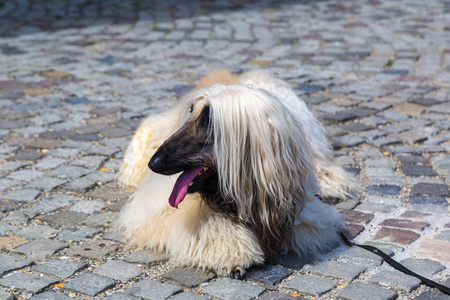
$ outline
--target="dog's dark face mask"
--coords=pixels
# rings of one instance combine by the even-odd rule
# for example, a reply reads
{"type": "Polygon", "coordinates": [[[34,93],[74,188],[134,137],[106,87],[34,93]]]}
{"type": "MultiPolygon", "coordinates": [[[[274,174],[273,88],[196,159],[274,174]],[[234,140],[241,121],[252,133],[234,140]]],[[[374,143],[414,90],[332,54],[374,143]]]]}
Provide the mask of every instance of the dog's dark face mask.
{"type": "Polygon", "coordinates": [[[193,193],[198,192],[209,195],[213,195],[217,193],[218,187],[218,178],[216,170],[216,164],[213,153],[213,138],[211,128],[210,105],[205,105],[199,112],[195,112],[182,127],[164,142],[157,150],[151,159],[148,165],[151,170],[162,175],[171,175],[182,172],[176,182],[169,200],[169,204],[174,207],[178,207],[185,197],[187,193],[193,193]]]}

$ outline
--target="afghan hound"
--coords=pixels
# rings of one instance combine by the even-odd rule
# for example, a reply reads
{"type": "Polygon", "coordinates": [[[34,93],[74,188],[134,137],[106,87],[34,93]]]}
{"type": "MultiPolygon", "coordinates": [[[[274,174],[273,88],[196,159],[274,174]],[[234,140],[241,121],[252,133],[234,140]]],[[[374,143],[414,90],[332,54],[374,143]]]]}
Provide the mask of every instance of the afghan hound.
{"type": "Polygon", "coordinates": [[[289,251],[305,256],[318,254],[339,243],[342,223],[338,213],[321,199],[344,199],[355,196],[356,188],[351,176],[335,163],[330,143],[323,128],[302,100],[298,98],[288,84],[265,71],[252,71],[239,76],[223,71],[215,71],[201,80],[195,89],[183,97],[178,106],[166,112],[148,117],[137,130],[127,150],[118,177],[121,183],[137,187],[122,211],[117,225],[129,243],[165,254],[174,264],[213,270],[218,274],[241,278],[251,265],[273,262],[289,251]]]}

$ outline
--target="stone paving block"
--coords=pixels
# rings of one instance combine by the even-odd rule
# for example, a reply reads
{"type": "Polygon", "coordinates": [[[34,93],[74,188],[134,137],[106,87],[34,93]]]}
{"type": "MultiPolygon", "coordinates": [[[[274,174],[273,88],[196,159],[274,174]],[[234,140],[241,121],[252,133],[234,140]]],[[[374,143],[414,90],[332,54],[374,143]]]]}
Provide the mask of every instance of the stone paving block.
{"type": "Polygon", "coordinates": [[[70,210],[87,214],[92,214],[99,211],[103,208],[105,207],[105,205],[102,201],[96,200],[86,200],[84,201],[79,201],[74,203],[70,208],[70,210]]]}
{"type": "Polygon", "coordinates": [[[397,157],[400,162],[404,164],[414,164],[418,163],[427,164],[428,162],[428,161],[425,157],[421,156],[413,155],[402,155],[397,157]]]}
{"type": "Polygon", "coordinates": [[[86,195],[90,197],[99,198],[106,201],[121,200],[128,200],[128,199],[131,195],[131,191],[127,190],[119,190],[117,186],[109,183],[87,193],[86,195]]]}
{"type": "Polygon", "coordinates": [[[43,174],[43,172],[34,170],[21,170],[10,173],[8,176],[8,178],[15,180],[24,181],[30,181],[42,176],[43,174]]]}
{"type": "Polygon", "coordinates": [[[25,244],[20,246],[14,249],[14,253],[15,252],[23,254],[27,257],[34,259],[43,259],[68,246],[64,243],[63,243],[48,239],[37,239],[25,244]]]}
{"type": "Polygon", "coordinates": [[[26,227],[15,230],[11,233],[29,239],[45,239],[51,237],[56,231],[56,230],[49,226],[28,226],[30,227],[26,227]]]}
{"type": "Polygon", "coordinates": [[[450,196],[449,190],[447,185],[443,184],[423,183],[414,184],[411,190],[411,195],[421,195],[425,194],[427,195],[442,196],[446,196],[446,197],[450,196]]]}
{"type": "Polygon", "coordinates": [[[396,207],[384,204],[368,203],[363,203],[357,206],[357,208],[358,210],[371,212],[375,212],[388,213],[393,209],[396,207]]]}
{"type": "MultiPolygon", "coordinates": [[[[340,258],[344,258],[353,259],[363,260],[369,262],[379,265],[383,262],[383,258],[379,257],[381,256],[376,255],[369,251],[361,248],[359,247],[353,247],[355,246],[351,247],[340,255],[340,258]]],[[[384,251],[389,253],[386,254],[391,254],[392,257],[392,252],[384,251]]]]}
{"type": "Polygon", "coordinates": [[[2,275],[6,273],[7,272],[23,268],[30,265],[34,263],[32,260],[22,258],[11,255],[5,255],[1,254],[0,257],[0,275],[2,275]]]}
{"type": "Polygon", "coordinates": [[[88,215],[83,213],[76,212],[70,211],[63,211],[61,212],[60,212],[49,215],[40,216],[39,219],[43,221],[49,222],[62,227],[71,227],[79,224],[88,217],[88,215]]]}
{"type": "Polygon", "coordinates": [[[450,241],[450,230],[445,230],[443,231],[439,234],[434,236],[435,239],[450,241]]]}
{"type": "Polygon", "coordinates": [[[161,283],[153,280],[141,280],[129,288],[125,290],[125,293],[135,296],[144,298],[145,299],[160,300],[168,298],[182,291],[182,289],[174,285],[165,283],[161,283]]]}
{"type": "Polygon", "coordinates": [[[41,149],[53,149],[59,147],[61,143],[61,141],[52,139],[43,139],[39,138],[35,140],[34,140],[27,145],[28,148],[41,149]]]}
{"type": "Polygon", "coordinates": [[[419,230],[421,231],[430,225],[429,223],[423,222],[414,222],[410,220],[394,219],[387,219],[380,223],[380,225],[381,225],[393,227],[410,229],[419,230]]]}
{"type": "Polygon", "coordinates": [[[173,300],[205,300],[209,299],[196,293],[191,291],[185,291],[185,292],[177,294],[169,299],[173,300]]]}
{"type": "Polygon", "coordinates": [[[448,250],[450,246],[450,241],[441,240],[435,239],[425,239],[421,244],[418,249],[416,253],[417,257],[425,258],[435,260],[439,262],[446,263],[450,262],[450,254],[448,250]]]}
{"type": "Polygon", "coordinates": [[[288,294],[281,293],[277,292],[270,292],[259,297],[258,299],[261,300],[306,300],[307,298],[296,296],[295,297],[288,294]]]}
{"type": "Polygon", "coordinates": [[[419,195],[418,195],[413,195],[409,197],[409,203],[416,204],[434,204],[439,205],[448,206],[448,201],[447,203],[446,197],[442,196],[419,195]]]}
{"type": "MultiPolygon", "coordinates": [[[[18,160],[34,161],[44,156],[44,153],[35,151],[23,151],[16,153],[11,159],[18,160]]],[[[38,127],[36,127],[34,128],[38,131],[34,133],[38,133],[42,132],[42,128],[38,127]]],[[[23,132],[24,134],[28,134],[28,132],[23,132]]],[[[29,133],[34,134],[33,132],[29,132],[29,133]]]]}
{"type": "Polygon", "coordinates": [[[365,140],[357,136],[345,135],[346,136],[339,137],[334,139],[333,144],[333,145],[337,145],[339,147],[353,147],[361,144],[365,142],[365,140]]]}
{"type": "Polygon", "coordinates": [[[6,191],[6,190],[10,188],[18,185],[22,183],[20,181],[7,178],[2,178],[4,179],[0,179],[0,190],[6,191]]]}
{"type": "Polygon", "coordinates": [[[120,261],[110,261],[94,269],[94,273],[111,278],[116,280],[123,281],[128,281],[140,275],[143,271],[139,268],[133,265],[120,261]]]}
{"type": "Polygon", "coordinates": [[[369,196],[367,200],[370,203],[381,205],[394,206],[399,206],[403,205],[404,202],[403,199],[395,197],[396,196],[392,197],[374,196],[369,196]]]}
{"type": "Polygon", "coordinates": [[[285,288],[294,289],[298,291],[303,294],[306,294],[314,296],[319,297],[325,293],[335,288],[336,284],[332,281],[328,279],[318,277],[309,275],[301,275],[289,280],[283,285],[285,288]]]}
{"type": "Polygon", "coordinates": [[[252,299],[260,295],[265,291],[265,287],[250,284],[243,281],[234,280],[226,277],[222,277],[203,288],[203,292],[213,297],[214,297],[226,300],[247,300],[252,299]]]}
{"type": "Polygon", "coordinates": [[[67,254],[71,256],[80,256],[89,258],[94,259],[99,258],[115,253],[119,249],[119,245],[114,242],[106,240],[91,240],[83,243],[79,245],[71,247],[67,250],[67,254]]]}
{"type": "Polygon", "coordinates": [[[215,277],[214,273],[209,272],[205,272],[197,271],[192,269],[184,268],[176,268],[161,276],[162,278],[170,280],[176,282],[181,285],[191,288],[199,285],[215,277]]]}
{"type": "Polygon", "coordinates": [[[340,299],[353,300],[358,300],[362,299],[369,300],[391,300],[397,298],[397,293],[391,290],[360,282],[354,282],[349,285],[338,291],[337,295],[340,299]]]}
{"type": "Polygon", "coordinates": [[[32,269],[39,272],[54,276],[60,278],[67,278],[71,276],[81,269],[87,266],[87,264],[80,262],[75,262],[64,260],[50,260],[40,265],[34,266],[33,265],[32,269]]]}
{"type": "Polygon", "coordinates": [[[422,293],[418,296],[411,299],[414,300],[449,300],[450,298],[450,296],[444,294],[439,292],[427,291],[426,291],[422,293]]]}
{"type": "Polygon", "coordinates": [[[355,224],[345,224],[345,228],[342,231],[348,239],[352,239],[359,235],[365,228],[363,225],[355,224]]]}
{"type": "Polygon", "coordinates": [[[37,197],[41,192],[42,191],[31,189],[20,189],[22,190],[17,190],[3,196],[0,199],[15,201],[22,202],[27,202],[27,203],[31,202],[37,198],[37,197]]]}
{"type": "Polygon", "coordinates": [[[70,165],[88,168],[91,169],[98,169],[102,163],[107,159],[103,156],[99,156],[91,155],[89,156],[85,156],[79,159],[75,160],[70,163],[70,165]]]}
{"type": "Polygon", "coordinates": [[[364,213],[359,211],[351,210],[341,210],[340,213],[342,217],[345,222],[367,224],[373,219],[374,215],[370,213],[364,213]]]}
{"type": "MultiPolygon", "coordinates": [[[[120,292],[116,292],[110,295],[102,299],[109,300],[139,300],[143,298],[140,298],[129,295],[120,292]]],[[[173,299],[173,298],[174,297],[170,298],[173,299]]]]}
{"type": "Polygon", "coordinates": [[[1,290],[0,291],[0,300],[14,300],[14,299],[13,295],[5,291],[1,290]]]}
{"type": "Polygon", "coordinates": [[[401,167],[404,174],[408,176],[436,176],[437,174],[430,166],[424,165],[414,165],[410,164],[412,165],[404,165],[401,167]]]}
{"type": "MultiPolygon", "coordinates": [[[[2,214],[7,212],[17,210],[21,206],[20,204],[16,202],[12,202],[8,200],[0,200],[0,213],[2,213],[2,214]]],[[[0,234],[4,232],[2,232],[3,225],[0,225],[0,234]]]]}
{"type": "Polygon", "coordinates": [[[288,269],[266,264],[261,266],[255,266],[249,269],[244,277],[248,280],[252,280],[255,281],[260,282],[267,286],[276,285],[282,281],[283,279],[292,274],[292,271],[288,269]]]}
{"type": "Polygon", "coordinates": [[[99,229],[95,228],[84,228],[72,227],[74,228],[69,228],[65,229],[58,233],[58,238],[63,240],[66,241],[71,241],[78,242],[93,236],[101,232],[99,229]]]}
{"type": "Polygon", "coordinates": [[[85,225],[93,227],[104,227],[109,228],[107,227],[112,227],[119,215],[119,213],[115,212],[105,212],[103,213],[89,216],[89,217],[81,223],[85,225]]]}
{"type": "Polygon", "coordinates": [[[57,177],[62,178],[68,178],[75,179],[85,175],[91,172],[90,170],[84,168],[73,166],[72,166],[63,165],[58,167],[49,173],[48,174],[48,175],[57,177]]]}
{"type": "Polygon", "coordinates": [[[398,217],[407,218],[422,218],[430,216],[431,214],[424,213],[413,211],[407,211],[398,217]]]}
{"type": "Polygon", "coordinates": [[[370,195],[391,195],[396,196],[394,195],[399,195],[401,188],[401,187],[394,185],[382,184],[380,185],[376,185],[367,187],[366,190],[367,194],[370,195]]]}
{"type": "Polygon", "coordinates": [[[123,258],[125,259],[123,260],[133,263],[143,264],[147,265],[151,265],[159,262],[165,259],[163,256],[153,253],[148,252],[144,250],[138,250],[123,258]]]}
{"type": "Polygon", "coordinates": [[[429,277],[436,273],[445,269],[445,266],[439,262],[428,259],[420,259],[409,258],[399,261],[399,262],[409,269],[423,276],[428,277],[429,277]]]}
{"type": "Polygon", "coordinates": [[[29,188],[42,190],[51,191],[60,186],[68,182],[67,181],[67,180],[49,177],[43,177],[31,182],[25,187],[29,188]]]}
{"type": "Polygon", "coordinates": [[[100,293],[109,288],[113,287],[115,284],[114,280],[110,279],[106,277],[89,273],[84,273],[70,280],[67,284],[63,286],[63,289],[72,290],[79,293],[86,294],[90,296],[95,296],[100,293]]]}
{"type": "Polygon", "coordinates": [[[409,230],[398,229],[394,228],[383,227],[375,234],[375,239],[387,242],[391,242],[403,244],[409,244],[411,243],[420,237],[420,235],[413,231],[409,230]]]}
{"type": "Polygon", "coordinates": [[[30,299],[33,300],[70,300],[74,299],[70,297],[60,293],[50,292],[51,291],[33,295],[30,299]]]}
{"type": "Polygon", "coordinates": [[[13,171],[15,171],[22,168],[27,166],[31,164],[29,163],[22,162],[16,161],[8,161],[1,164],[0,165],[0,172],[13,171]]]}
{"type": "Polygon", "coordinates": [[[410,292],[420,286],[421,282],[422,281],[412,276],[407,275],[403,273],[395,271],[384,270],[369,278],[369,282],[375,283],[385,287],[393,287],[401,290],[406,292],[410,292]]]}
{"type": "Polygon", "coordinates": [[[1,285],[16,289],[25,290],[33,293],[37,293],[41,291],[53,283],[57,282],[57,280],[46,277],[38,277],[30,274],[20,273],[14,273],[8,276],[7,276],[0,280],[0,285],[1,285]]]}
{"type": "Polygon", "coordinates": [[[348,281],[351,281],[357,277],[368,268],[362,265],[341,262],[339,261],[325,261],[311,267],[311,271],[312,273],[331,277],[341,279],[348,281]]]}
{"type": "Polygon", "coordinates": [[[10,251],[19,246],[29,241],[25,239],[18,236],[15,236],[14,235],[10,236],[0,237],[0,249],[5,249],[9,251],[10,251]]]}

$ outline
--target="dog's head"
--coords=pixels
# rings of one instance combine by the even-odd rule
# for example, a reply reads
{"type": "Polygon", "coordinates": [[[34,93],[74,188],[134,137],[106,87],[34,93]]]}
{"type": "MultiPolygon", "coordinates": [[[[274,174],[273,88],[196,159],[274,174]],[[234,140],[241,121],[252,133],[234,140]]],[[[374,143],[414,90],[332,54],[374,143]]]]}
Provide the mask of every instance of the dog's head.
{"type": "Polygon", "coordinates": [[[185,117],[181,128],[165,141],[155,153],[149,163],[149,167],[155,172],[165,175],[170,175],[182,172],[175,185],[169,200],[170,205],[177,207],[188,193],[200,192],[208,204],[221,212],[231,213],[236,219],[252,228],[256,233],[266,252],[279,252],[284,242],[289,239],[296,213],[303,207],[304,183],[315,179],[311,156],[307,147],[301,125],[281,101],[263,90],[252,89],[252,87],[215,85],[211,87],[195,91],[185,97],[182,112],[185,117]]]}

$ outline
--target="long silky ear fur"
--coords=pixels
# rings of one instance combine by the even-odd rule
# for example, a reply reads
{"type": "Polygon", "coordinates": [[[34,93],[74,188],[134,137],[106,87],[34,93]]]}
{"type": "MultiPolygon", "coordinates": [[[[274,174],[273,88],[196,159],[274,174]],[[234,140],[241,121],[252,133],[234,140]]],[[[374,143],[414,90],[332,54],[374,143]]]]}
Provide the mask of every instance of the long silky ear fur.
{"type": "Polygon", "coordinates": [[[303,132],[289,110],[275,97],[263,91],[250,89],[242,86],[229,86],[216,96],[207,98],[211,106],[211,118],[213,123],[214,149],[216,155],[220,189],[225,201],[235,202],[238,220],[253,229],[269,260],[282,253],[291,237],[294,225],[295,217],[305,205],[305,201],[312,201],[317,188],[311,156],[303,132]]]}

